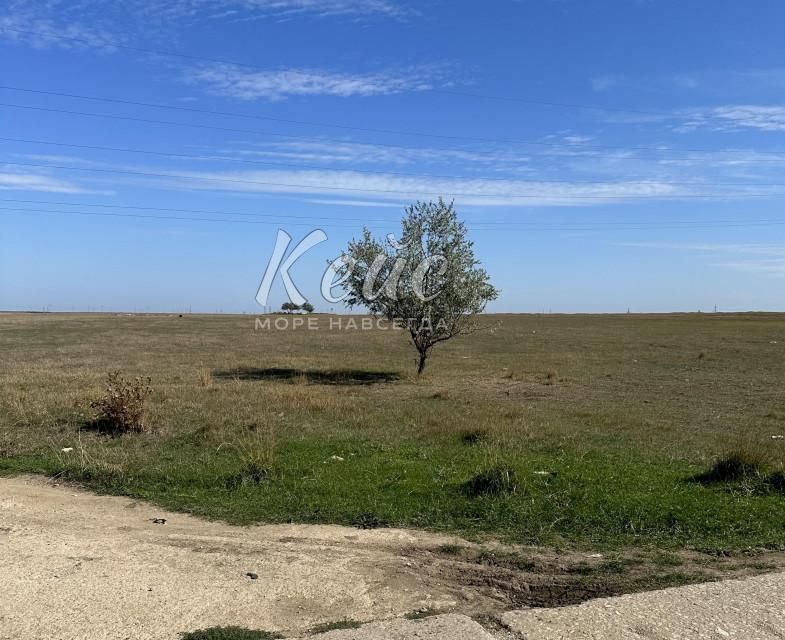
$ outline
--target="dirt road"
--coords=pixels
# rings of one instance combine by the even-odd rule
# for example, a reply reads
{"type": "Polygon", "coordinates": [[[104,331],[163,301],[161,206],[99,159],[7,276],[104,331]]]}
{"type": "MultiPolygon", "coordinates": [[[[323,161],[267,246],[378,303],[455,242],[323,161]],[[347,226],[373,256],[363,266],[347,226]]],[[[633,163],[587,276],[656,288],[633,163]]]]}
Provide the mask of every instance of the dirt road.
{"type": "Polygon", "coordinates": [[[335,526],[283,525],[236,527],[165,512],[150,505],[123,498],[98,496],[36,478],[0,478],[0,640],[176,640],[182,632],[213,626],[235,625],[280,632],[293,637],[307,636],[316,624],[349,619],[371,623],[355,630],[331,631],[324,640],[498,640],[502,639],[553,640],[567,638],[591,640],[741,639],[785,640],[785,573],[589,601],[573,607],[525,609],[503,613],[504,598],[454,573],[428,565],[418,551],[458,542],[455,538],[391,529],[365,531],[335,526]],[[468,616],[482,612],[496,614],[502,625],[481,626],[468,616]],[[418,620],[403,619],[404,614],[424,610],[457,612],[418,620]]]}
{"type": "Polygon", "coordinates": [[[451,539],[397,530],[363,531],[344,527],[286,525],[235,527],[171,513],[129,499],[99,496],[32,478],[3,478],[0,487],[0,638],[19,640],[175,639],[180,632],[216,625],[239,625],[259,629],[293,632],[306,630],[316,624],[350,618],[361,621],[386,619],[424,608],[444,609],[465,604],[471,607],[472,592],[419,575],[413,559],[400,555],[403,547],[440,544],[451,539]],[[154,524],[154,518],[166,518],[166,524],[154,524]]]}

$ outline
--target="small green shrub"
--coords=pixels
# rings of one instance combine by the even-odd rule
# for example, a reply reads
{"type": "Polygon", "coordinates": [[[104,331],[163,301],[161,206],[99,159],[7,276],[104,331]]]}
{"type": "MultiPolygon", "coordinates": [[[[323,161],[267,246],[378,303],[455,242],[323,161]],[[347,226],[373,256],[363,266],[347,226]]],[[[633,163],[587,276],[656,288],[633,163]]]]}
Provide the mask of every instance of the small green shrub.
{"type": "Polygon", "coordinates": [[[456,556],[461,554],[463,547],[460,545],[452,543],[446,543],[439,546],[438,551],[443,554],[446,555],[456,556]]]}
{"type": "Polygon", "coordinates": [[[762,448],[757,448],[753,446],[745,446],[737,448],[716,460],[708,470],[692,478],[693,481],[709,485],[726,485],[728,489],[752,494],[785,493],[785,472],[781,469],[781,465],[771,453],[762,448]],[[780,469],[772,472],[772,467],[780,469]]]}
{"type": "Polygon", "coordinates": [[[126,380],[118,370],[108,373],[106,387],[103,395],[89,404],[95,412],[95,423],[98,428],[113,433],[143,432],[146,428],[144,423],[145,403],[152,391],[149,377],[137,377],[132,380],[126,380]]]}
{"type": "Polygon", "coordinates": [[[269,478],[270,472],[268,467],[258,461],[248,461],[241,470],[227,477],[225,483],[227,490],[237,490],[243,487],[254,486],[259,486],[269,478]]]}
{"type": "Polygon", "coordinates": [[[440,612],[436,609],[428,608],[420,609],[406,613],[404,617],[409,620],[420,620],[439,615],[440,612]]]}
{"type": "Polygon", "coordinates": [[[463,443],[469,446],[480,444],[488,439],[488,432],[484,429],[474,429],[466,431],[461,434],[461,439],[463,443]]]}
{"type": "Polygon", "coordinates": [[[517,493],[519,489],[517,475],[514,469],[504,466],[495,466],[479,473],[466,482],[463,486],[464,492],[471,497],[475,497],[511,495],[517,493]]]}
{"type": "Polygon", "coordinates": [[[363,623],[350,619],[344,619],[336,621],[317,625],[309,631],[313,634],[319,634],[334,630],[347,629],[356,629],[361,627],[363,623]]]}
{"type": "Polygon", "coordinates": [[[752,448],[738,448],[716,460],[709,470],[700,475],[695,479],[705,483],[714,483],[733,482],[741,480],[762,477],[765,472],[766,460],[762,453],[752,448]]]}
{"type": "Polygon", "coordinates": [[[386,522],[373,513],[366,512],[356,515],[352,520],[352,526],[361,529],[367,529],[365,530],[381,528],[387,526],[386,522]]]}
{"type": "Polygon", "coordinates": [[[785,472],[781,471],[777,471],[768,475],[766,479],[766,483],[771,490],[781,493],[785,493],[785,472]]]}
{"type": "Polygon", "coordinates": [[[274,640],[282,638],[281,634],[270,632],[250,629],[234,626],[229,626],[225,627],[212,627],[181,634],[181,640],[274,640]]]}

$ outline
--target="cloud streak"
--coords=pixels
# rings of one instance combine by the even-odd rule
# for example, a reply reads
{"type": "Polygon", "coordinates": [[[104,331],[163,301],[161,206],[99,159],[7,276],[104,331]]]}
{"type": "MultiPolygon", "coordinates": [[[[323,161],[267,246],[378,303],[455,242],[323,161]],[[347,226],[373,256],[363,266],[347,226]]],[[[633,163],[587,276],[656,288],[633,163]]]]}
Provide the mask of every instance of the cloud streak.
{"type": "Polygon", "coordinates": [[[217,21],[240,21],[266,19],[284,19],[296,16],[311,17],[316,19],[341,18],[360,20],[375,17],[401,19],[416,12],[392,0],[9,0],[0,14],[0,36],[11,42],[27,44],[39,48],[86,48],[111,49],[111,43],[123,40],[122,34],[148,39],[171,33],[174,28],[217,21]]]}
{"type": "Polygon", "coordinates": [[[341,142],[325,141],[301,141],[260,143],[254,144],[242,141],[243,148],[228,147],[220,152],[228,156],[308,162],[333,163],[351,163],[367,165],[390,165],[403,166],[407,165],[448,163],[452,166],[465,163],[467,170],[476,165],[491,166],[498,170],[508,169],[519,173],[532,159],[526,154],[508,150],[476,150],[470,149],[391,146],[348,141],[341,142]]]}
{"type": "Polygon", "coordinates": [[[684,125],[685,129],[707,128],[717,131],[740,131],[744,129],[752,129],[769,132],[778,132],[785,131],[785,105],[726,105],[712,108],[692,111],[687,113],[687,120],[684,125]]]}
{"type": "Polygon", "coordinates": [[[750,243],[724,244],[696,243],[642,242],[619,243],[619,246],[678,251],[714,256],[719,261],[721,256],[740,256],[733,259],[714,262],[712,266],[731,269],[756,274],[785,277],[785,245],[750,243]]]}
{"type": "Polygon", "coordinates": [[[247,71],[230,64],[210,64],[188,71],[183,79],[190,84],[203,85],[210,94],[246,101],[261,100],[276,101],[295,96],[330,96],[343,97],[360,96],[364,97],[422,91],[433,88],[439,80],[439,73],[432,67],[422,67],[403,70],[392,70],[374,73],[345,73],[314,69],[302,69],[259,71],[247,71]]]}
{"type": "Polygon", "coordinates": [[[188,173],[186,178],[169,178],[164,180],[166,185],[184,189],[296,195],[328,195],[362,199],[406,201],[439,197],[452,198],[463,205],[502,206],[580,206],[660,199],[677,199],[686,193],[685,189],[658,182],[641,183],[623,182],[591,183],[540,183],[513,179],[497,180],[475,179],[447,179],[379,174],[372,175],[349,171],[326,171],[310,170],[270,171],[213,172],[188,173]]]}
{"type": "Polygon", "coordinates": [[[56,178],[46,175],[31,173],[27,173],[5,172],[0,168],[0,191],[7,191],[11,190],[18,191],[41,192],[68,194],[79,194],[92,193],[92,191],[66,180],[56,178]]]}

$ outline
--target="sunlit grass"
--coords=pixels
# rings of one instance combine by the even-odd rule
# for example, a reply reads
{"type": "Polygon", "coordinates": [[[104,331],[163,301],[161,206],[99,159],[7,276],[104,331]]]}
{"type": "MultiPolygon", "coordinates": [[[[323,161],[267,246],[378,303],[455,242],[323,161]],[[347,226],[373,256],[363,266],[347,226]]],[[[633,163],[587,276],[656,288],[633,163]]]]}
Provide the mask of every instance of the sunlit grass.
{"type": "Polygon", "coordinates": [[[767,450],[767,473],[776,480],[782,460],[785,409],[780,389],[785,369],[785,321],[776,315],[702,316],[498,316],[495,329],[436,348],[424,380],[413,375],[413,356],[402,334],[388,331],[255,331],[252,317],[24,315],[0,315],[0,471],[42,472],[85,483],[94,489],[150,499],[169,507],[238,523],[291,521],[413,526],[536,544],[690,546],[711,550],[783,547],[784,498],[778,491],[743,492],[693,480],[742,439],[767,450]],[[148,402],[149,433],[109,437],[89,429],[89,402],[100,394],[107,371],[118,369],[128,376],[151,375],[153,392],[148,402]],[[468,481],[502,468],[516,490],[466,492],[468,481]]]}

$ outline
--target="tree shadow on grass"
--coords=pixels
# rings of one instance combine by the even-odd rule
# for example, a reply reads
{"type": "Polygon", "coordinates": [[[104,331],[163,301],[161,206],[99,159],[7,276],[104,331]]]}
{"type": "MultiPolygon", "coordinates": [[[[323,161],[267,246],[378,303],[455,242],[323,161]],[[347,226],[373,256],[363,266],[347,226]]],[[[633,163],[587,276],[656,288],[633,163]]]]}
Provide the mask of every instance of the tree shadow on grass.
{"type": "Polygon", "coordinates": [[[259,381],[270,380],[298,380],[303,379],[308,382],[329,385],[368,385],[391,382],[400,380],[400,376],[397,372],[354,370],[347,369],[337,370],[312,370],[288,368],[265,368],[240,367],[232,369],[213,372],[215,378],[221,380],[259,381]]]}

